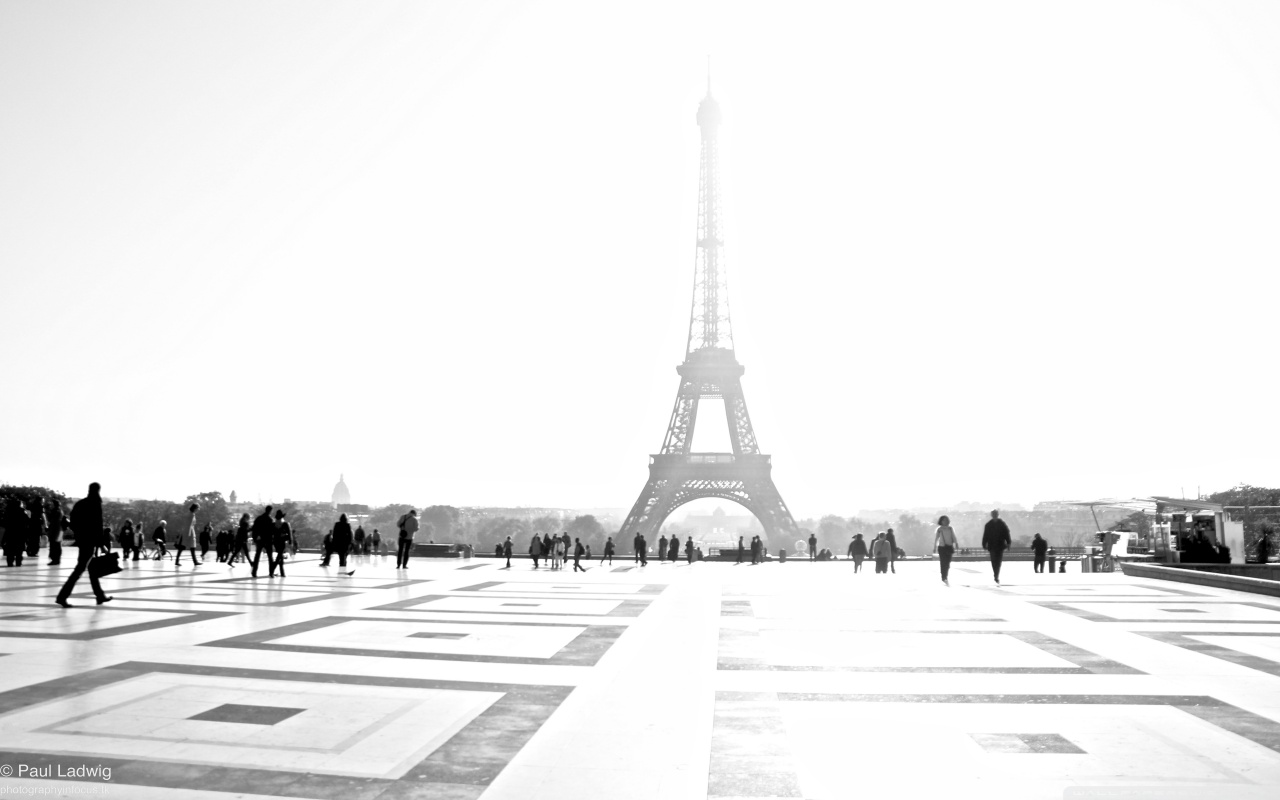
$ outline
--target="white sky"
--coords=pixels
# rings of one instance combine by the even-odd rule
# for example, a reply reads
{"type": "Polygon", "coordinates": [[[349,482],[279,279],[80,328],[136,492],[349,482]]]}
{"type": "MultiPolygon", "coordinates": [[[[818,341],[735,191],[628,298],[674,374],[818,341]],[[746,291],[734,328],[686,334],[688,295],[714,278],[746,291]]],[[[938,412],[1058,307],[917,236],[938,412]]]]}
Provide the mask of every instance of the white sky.
{"type": "Polygon", "coordinates": [[[1276,486],[1275,304],[1280,281],[1280,4],[1272,2],[1038,2],[727,3],[45,2],[0,2],[0,346],[8,366],[0,403],[0,481],[51,485],[77,495],[94,479],[108,496],[179,496],[212,488],[250,498],[324,498],[343,471],[357,502],[629,507],[665,432],[684,350],[694,253],[698,134],[694,119],[709,53],[721,105],[731,302],[748,406],[780,491],[798,516],[986,498],[1014,501],[1222,489],[1240,481],[1276,486]]]}

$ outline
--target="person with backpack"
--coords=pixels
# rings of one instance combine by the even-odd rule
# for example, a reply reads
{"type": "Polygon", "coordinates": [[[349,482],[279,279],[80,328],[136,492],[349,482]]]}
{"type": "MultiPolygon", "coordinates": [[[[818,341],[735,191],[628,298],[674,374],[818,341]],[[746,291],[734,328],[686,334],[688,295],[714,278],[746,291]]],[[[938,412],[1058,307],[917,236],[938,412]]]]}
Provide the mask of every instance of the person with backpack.
{"type": "Polygon", "coordinates": [[[411,509],[401,517],[398,523],[399,532],[397,562],[396,569],[403,568],[407,569],[415,535],[419,529],[419,521],[415,509],[411,509]]]}
{"type": "Polygon", "coordinates": [[[132,521],[131,519],[125,519],[120,529],[117,534],[118,543],[121,549],[121,562],[128,561],[130,552],[134,549],[136,542],[136,538],[132,521]]]}
{"type": "Polygon", "coordinates": [[[607,559],[612,567],[615,548],[612,537],[608,537],[604,547],[602,558],[600,563],[603,565],[607,559]]]}
{"type": "MultiPolygon", "coordinates": [[[[99,484],[95,482],[89,485],[88,495],[73,506],[71,516],[71,529],[75,535],[76,544],[79,550],[76,565],[56,597],[57,605],[67,608],[73,606],[68,601],[76,583],[87,568],[97,549],[102,544],[103,520],[102,503],[99,484]]],[[[113,598],[105,594],[96,575],[90,571],[90,583],[98,605],[111,601],[113,598]]]]}
{"type": "Polygon", "coordinates": [[[580,561],[585,551],[584,547],[579,538],[574,538],[574,571],[586,571],[586,569],[582,567],[580,561]]]}

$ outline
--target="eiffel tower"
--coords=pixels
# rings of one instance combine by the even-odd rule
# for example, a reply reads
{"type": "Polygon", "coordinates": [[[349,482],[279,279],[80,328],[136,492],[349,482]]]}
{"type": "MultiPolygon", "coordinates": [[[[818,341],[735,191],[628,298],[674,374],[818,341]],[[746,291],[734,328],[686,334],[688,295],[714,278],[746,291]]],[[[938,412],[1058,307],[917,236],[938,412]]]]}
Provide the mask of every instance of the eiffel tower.
{"type": "Polygon", "coordinates": [[[650,456],[649,477],[620,532],[628,538],[640,532],[652,543],[666,517],[679,506],[697,499],[714,497],[734,501],[751,511],[761,523],[768,537],[799,536],[798,528],[772,480],[770,456],[761,453],[749,417],[740,380],[746,368],[737,362],[733,345],[726,276],[723,263],[717,132],[721,119],[720,106],[712,96],[709,78],[706,97],[700,103],[696,119],[701,132],[700,182],[694,286],[685,362],[677,368],[680,385],[661,452],[650,456]],[[723,398],[732,453],[691,453],[699,401],[705,398],[723,398]]]}

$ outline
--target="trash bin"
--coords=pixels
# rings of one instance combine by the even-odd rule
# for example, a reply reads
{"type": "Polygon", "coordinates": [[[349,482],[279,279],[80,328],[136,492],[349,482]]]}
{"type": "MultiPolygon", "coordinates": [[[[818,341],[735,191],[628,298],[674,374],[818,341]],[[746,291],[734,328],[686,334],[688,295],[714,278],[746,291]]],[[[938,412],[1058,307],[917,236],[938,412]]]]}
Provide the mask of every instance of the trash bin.
{"type": "Polygon", "coordinates": [[[779,549],[779,559],[781,563],[785,563],[786,559],[786,549],[779,549]]]}

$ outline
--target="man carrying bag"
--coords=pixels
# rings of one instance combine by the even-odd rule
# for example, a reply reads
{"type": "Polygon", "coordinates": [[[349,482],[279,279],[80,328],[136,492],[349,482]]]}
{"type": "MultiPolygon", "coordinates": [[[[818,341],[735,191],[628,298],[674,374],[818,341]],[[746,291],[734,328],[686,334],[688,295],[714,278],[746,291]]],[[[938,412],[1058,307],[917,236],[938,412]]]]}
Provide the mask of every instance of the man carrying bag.
{"type": "MultiPolygon", "coordinates": [[[[58,595],[55,602],[65,608],[72,607],[68,599],[77,581],[90,565],[96,551],[103,539],[103,514],[99,483],[90,483],[88,496],[75,503],[72,510],[70,520],[78,551],[77,563],[58,595]]],[[[92,589],[99,605],[114,599],[104,594],[98,579],[99,574],[106,574],[99,569],[89,569],[92,589]]]]}

